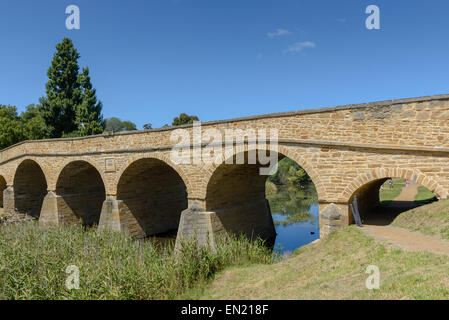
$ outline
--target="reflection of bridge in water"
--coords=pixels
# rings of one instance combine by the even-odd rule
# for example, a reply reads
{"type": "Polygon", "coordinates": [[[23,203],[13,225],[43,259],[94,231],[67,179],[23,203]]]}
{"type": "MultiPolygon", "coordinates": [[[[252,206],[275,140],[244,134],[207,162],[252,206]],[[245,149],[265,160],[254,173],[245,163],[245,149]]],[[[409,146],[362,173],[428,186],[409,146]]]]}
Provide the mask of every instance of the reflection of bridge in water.
{"type": "MultiPolygon", "coordinates": [[[[178,236],[198,235],[213,242],[215,236],[223,232],[244,233],[250,236],[272,237],[274,231],[272,218],[265,197],[265,176],[258,175],[261,164],[225,164],[225,158],[218,164],[175,164],[170,159],[171,147],[170,134],[174,127],[145,131],[105,134],[91,137],[23,142],[0,152],[0,188],[3,193],[0,202],[6,212],[25,212],[36,217],[45,225],[57,225],[75,223],[94,224],[136,236],[152,235],[178,228],[178,236]]],[[[449,191],[449,96],[445,95],[284,113],[203,123],[203,128],[232,129],[278,129],[279,145],[277,152],[280,158],[289,157],[305,169],[313,181],[318,193],[320,212],[320,235],[324,236],[334,229],[353,222],[348,206],[356,194],[362,214],[379,204],[378,188],[389,177],[406,178],[426,187],[439,198],[446,198],[449,191]],[[325,210],[332,203],[331,210],[325,210]]],[[[186,125],[184,129],[191,131],[193,127],[186,125]]]]}

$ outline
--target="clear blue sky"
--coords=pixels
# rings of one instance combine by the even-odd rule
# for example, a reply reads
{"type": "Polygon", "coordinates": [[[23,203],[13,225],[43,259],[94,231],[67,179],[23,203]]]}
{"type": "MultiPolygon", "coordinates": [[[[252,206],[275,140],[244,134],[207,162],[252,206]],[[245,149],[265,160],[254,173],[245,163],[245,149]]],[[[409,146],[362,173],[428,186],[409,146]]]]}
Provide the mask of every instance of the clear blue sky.
{"type": "Polygon", "coordinates": [[[48,0],[42,1],[2,0],[0,4],[0,104],[16,105],[21,112],[26,105],[37,102],[45,93],[46,74],[57,44],[64,37],[70,37],[81,54],[80,67],[88,66],[99,98],[104,104],[104,117],[114,116],[135,122],[140,129],[145,122],[159,128],[181,112],[197,115],[204,121],[268,113],[426,95],[449,93],[449,0],[373,0],[369,1],[343,0],[337,1],[301,0],[132,0],[126,1],[102,0],[76,1],[48,0]],[[381,30],[366,30],[365,25],[365,8],[371,4],[379,5],[381,12],[381,30]],[[81,30],[67,30],[65,8],[71,4],[79,5],[81,13],[81,30]]]}

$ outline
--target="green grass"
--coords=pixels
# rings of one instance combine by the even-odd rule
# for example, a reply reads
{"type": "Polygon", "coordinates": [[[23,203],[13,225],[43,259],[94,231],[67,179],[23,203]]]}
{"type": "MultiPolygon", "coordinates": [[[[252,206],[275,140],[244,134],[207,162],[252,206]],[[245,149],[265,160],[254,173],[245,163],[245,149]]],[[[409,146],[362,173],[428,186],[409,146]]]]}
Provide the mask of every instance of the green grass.
{"type": "Polygon", "coordinates": [[[440,200],[440,201],[425,205],[408,211],[401,214],[393,221],[392,225],[398,227],[404,228],[413,231],[417,231],[427,235],[431,235],[436,236],[442,239],[449,239],[449,200],[440,200]]]}
{"type": "Polygon", "coordinates": [[[402,190],[405,186],[405,180],[403,179],[393,179],[394,184],[392,189],[391,190],[387,180],[383,185],[383,190],[379,190],[380,203],[382,204],[386,204],[392,201],[397,197],[399,196],[402,190]]]}
{"type": "MultiPolygon", "coordinates": [[[[391,190],[387,180],[383,185],[383,190],[379,190],[380,204],[387,204],[393,201],[397,197],[399,196],[402,190],[405,186],[405,179],[393,179],[394,184],[391,190]]],[[[435,195],[429,190],[423,186],[419,186],[417,195],[415,197],[414,201],[420,204],[425,204],[431,202],[435,200],[435,195]]]]}
{"type": "Polygon", "coordinates": [[[133,240],[120,233],[108,231],[85,230],[81,227],[71,226],[56,228],[44,228],[33,222],[16,225],[0,225],[0,299],[174,299],[184,295],[187,290],[212,278],[216,272],[233,265],[250,265],[254,263],[272,263],[272,253],[259,241],[251,243],[243,238],[227,237],[219,238],[216,252],[205,248],[198,249],[194,243],[187,242],[175,256],[172,247],[158,248],[152,246],[147,242],[133,240]],[[80,288],[69,290],[64,286],[68,276],[65,272],[69,265],[76,265],[80,271],[80,288]]]}
{"type": "Polygon", "coordinates": [[[211,284],[202,290],[196,290],[194,298],[205,299],[447,299],[449,295],[449,257],[425,252],[407,252],[395,249],[389,249],[366,236],[356,226],[349,226],[334,232],[325,240],[301,248],[295,252],[294,256],[278,263],[267,265],[255,265],[247,267],[233,267],[219,273],[211,284]],[[365,272],[368,265],[377,265],[380,270],[380,290],[368,290],[365,286],[365,282],[368,276],[365,272]]]}
{"type": "MultiPolygon", "coordinates": [[[[387,247],[369,238],[354,226],[339,229],[323,240],[298,249],[292,257],[273,263],[273,254],[259,241],[251,243],[243,238],[219,237],[216,251],[197,247],[194,243],[186,242],[176,256],[172,247],[155,247],[146,242],[133,240],[121,233],[106,231],[86,230],[78,226],[70,226],[58,228],[42,228],[35,221],[16,225],[0,225],[0,299],[222,299],[447,299],[449,295],[449,257],[425,252],[407,252],[387,247]],[[379,290],[369,290],[365,288],[366,268],[374,264],[380,268],[381,285],[379,290]],[[68,275],[64,272],[69,265],[76,265],[80,271],[80,289],[68,290],[65,285],[68,275]]],[[[443,200],[405,212],[396,218],[392,225],[449,240],[449,200],[443,200]]]]}
{"type": "Polygon", "coordinates": [[[434,194],[429,190],[426,188],[422,186],[419,186],[418,189],[418,193],[415,198],[415,202],[423,203],[427,203],[428,202],[433,201],[436,199],[434,194]]]}

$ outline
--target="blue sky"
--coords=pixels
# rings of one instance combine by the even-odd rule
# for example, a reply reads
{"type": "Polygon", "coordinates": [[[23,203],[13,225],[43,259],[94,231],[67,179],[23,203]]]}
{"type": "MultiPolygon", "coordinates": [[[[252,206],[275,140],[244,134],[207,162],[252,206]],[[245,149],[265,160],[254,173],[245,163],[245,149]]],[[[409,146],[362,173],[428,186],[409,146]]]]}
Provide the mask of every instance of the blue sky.
{"type": "Polygon", "coordinates": [[[81,54],[80,67],[88,66],[99,98],[104,104],[104,115],[134,121],[140,129],[145,122],[157,127],[171,123],[173,118],[182,112],[196,115],[204,121],[268,113],[427,95],[449,93],[449,18],[449,0],[375,0],[367,1],[343,0],[337,1],[301,0],[131,0],[127,1],[101,0],[78,1],[46,0],[42,1],[2,0],[0,4],[0,104],[17,105],[19,112],[45,94],[46,73],[58,42],[64,37],[70,37],[81,54]],[[72,4],[80,6],[81,30],[66,30],[66,7],[72,4]],[[381,30],[367,30],[365,8],[372,3],[380,8],[381,30]]]}

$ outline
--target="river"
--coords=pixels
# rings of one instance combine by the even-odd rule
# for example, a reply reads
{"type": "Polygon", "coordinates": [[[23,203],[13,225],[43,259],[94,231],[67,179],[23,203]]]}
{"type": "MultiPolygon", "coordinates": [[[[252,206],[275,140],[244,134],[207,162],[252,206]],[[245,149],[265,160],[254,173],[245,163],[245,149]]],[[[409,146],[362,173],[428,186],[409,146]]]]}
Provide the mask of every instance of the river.
{"type": "Polygon", "coordinates": [[[291,253],[296,249],[313,241],[319,238],[319,211],[315,187],[312,185],[303,190],[288,191],[282,190],[274,194],[266,196],[269,201],[277,235],[275,240],[274,249],[277,253],[286,254],[291,253]]]}

